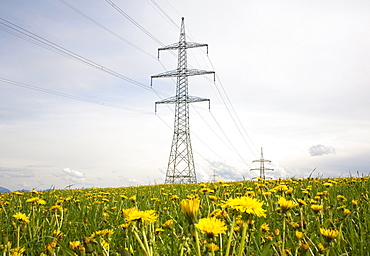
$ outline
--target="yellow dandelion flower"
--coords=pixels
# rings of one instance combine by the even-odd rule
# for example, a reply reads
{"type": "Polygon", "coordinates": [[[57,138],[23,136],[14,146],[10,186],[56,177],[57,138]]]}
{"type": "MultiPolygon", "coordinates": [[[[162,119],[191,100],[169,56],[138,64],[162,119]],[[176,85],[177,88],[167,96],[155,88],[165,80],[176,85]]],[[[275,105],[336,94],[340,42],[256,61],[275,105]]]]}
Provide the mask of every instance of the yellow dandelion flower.
{"type": "Polygon", "coordinates": [[[300,204],[293,202],[295,201],[290,200],[286,200],[284,197],[280,197],[278,201],[278,203],[280,207],[284,212],[289,210],[299,205],[300,204]]]}
{"type": "Polygon", "coordinates": [[[339,231],[338,230],[334,230],[330,228],[328,229],[320,228],[320,233],[329,241],[330,241],[334,239],[339,235],[339,231]]]}
{"type": "Polygon", "coordinates": [[[145,224],[152,224],[156,221],[158,217],[156,214],[155,210],[149,210],[143,211],[137,210],[139,209],[135,207],[133,208],[132,208],[124,210],[125,220],[129,223],[135,221],[140,221],[145,224]]]}
{"type": "Polygon", "coordinates": [[[327,182],[323,184],[324,186],[329,187],[333,186],[333,184],[329,182],[327,182]]]}
{"type": "Polygon", "coordinates": [[[46,203],[46,201],[42,199],[39,199],[37,202],[38,205],[45,205],[46,203]]]}
{"type": "Polygon", "coordinates": [[[352,212],[350,210],[346,208],[346,210],[345,208],[343,212],[345,216],[347,216],[352,212]]]}
{"type": "Polygon", "coordinates": [[[23,213],[19,212],[14,215],[12,216],[18,220],[25,221],[23,222],[28,223],[30,222],[29,217],[28,217],[23,213]]]}
{"type": "Polygon", "coordinates": [[[297,239],[301,240],[304,236],[303,232],[301,232],[297,230],[295,233],[295,234],[297,238],[297,239]]]}
{"type": "Polygon", "coordinates": [[[171,200],[176,200],[180,199],[180,197],[176,195],[172,195],[171,198],[171,200]]]}
{"type": "Polygon", "coordinates": [[[236,198],[230,198],[226,201],[223,202],[221,206],[224,208],[229,208],[234,209],[242,213],[251,214],[251,215],[255,215],[258,217],[266,217],[266,213],[265,215],[266,210],[262,208],[262,207],[264,203],[259,201],[259,200],[254,198],[243,196],[244,197],[236,198]]]}
{"type": "Polygon", "coordinates": [[[202,232],[200,233],[206,234],[206,235],[211,237],[216,236],[219,234],[223,234],[226,232],[227,228],[225,225],[224,221],[221,220],[214,217],[210,217],[212,218],[203,218],[199,220],[199,222],[194,226],[197,228],[202,232]]]}
{"type": "Polygon", "coordinates": [[[306,251],[310,248],[308,244],[304,243],[301,244],[299,249],[302,251],[306,251]]]}
{"type": "Polygon", "coordinates": [[[215,201],[219,198],[218,197],[213,195],[209,195],[208,198],[213,201],[215,201]]]}
{"type": "Polygon", "coordinates": [[[318,248],[320,252],[324,252],[326,250],[325,246],[321,243],[319,243],[318,246],[318,248]]]}
{"type": "Polygon", "coordinates": [[[170,219],[168,220],[161,225],[166,228],[168,227],[172,227],[174,223],[174,220],[172,219],[170,219]]]}
{"type": "Polygon", "coordinates": [[[268,235],[264,237],[266,240],[270,240],[270,242],[273,238],[273,236],[269,235],[268,235]]]}
{"type": "Polygon", "coordinates": [[[14,248],[10,250],[10,254],[8,255],[13,256],[22,256],[24,251],[26,250],[26,249],[22,247],[17,247],[19,248],[14,248]]]}
{"type": "Polygon", "coordinates": [[[323,209],[323,205],[311,205],[311,209],[315,212],[317,213],[318,212],[322,210],[323,209]]]}
{"type": "Polygon", "coordinates": [[[136,195],[134,195],[130,197],[129,200],[133,202],[136,202],[137,198],[136,195]]]}
{"type": "Polygon", "coordinates": [[[207,247],[207,251],[212,252],[212,251],[214,252],[219,250],[219,246],[213,243],[209,243],[211,244],[207,244],[206,249],[207,247]]]}
{"type": "Polygon", "coordinates": [[[337,200],[339,201],[343,201],[343,202],[347,201],[347,198],[342,195],[337,195],[337,200]]]}
{"type": "Polygon", "coordinates": [[[199,208],[200,202],[198,198],[195,197],[191,199],[185,199],[181,201],[181,208],[185,216],[189,222],[189,223],[194,224],[197,222],[197,215],[199,211],[199,208]]]}
{"type": "Polygon", "coordinates": [[[129,223],[124,223],[119,226],[123,229],[125,229],[129,227],[129,223]]]}
{"type": "Polygon", "coordinates": [[[109,243],[107,241],[103,240],[101,241],[101,245],[107,252],[109,249],[109,243]]]}
{"type": "Polygon", "coordinates": [[[34,198],[27,199],[26,202],[33,203],[35,203],[41,198],[37,197],[32,197],[34,198]]]}
{"type": "Polygon", "coordinates": [[[304,200],[300,199],[297,199],[297,200],[300,206],[301,205],[302,206],[303,205],[307,205],[307,204],[304,200]]]}
{"type": "Polygon", "coordinates": [[[260,228],[261,232],[268,232],[270,229],[268,224],[267,223],[263,223],[260,228]]]}
{"type": "Polygon", "coordinates": [[[98,231],[97,231],[93,234],[96,236],[104,236],[108,234],[109,235],[111,235],[115,232],[111,229],[106,229],[98,231]]]}
{"type": "Polygon", "coordinates": [[[356,206],[358,204],[358,200],[352,200],[351,202],[353,206],[356,206]]]}
{"type": "Polygon", "coordinates": [[[215,217],[221,219],[226,219],[228,217],[228,213],[224,210],[219,209],[215,209],[214,211],[209,214],[209,217],[215,217]]]}
{"type": "Polygon", "coordinates": [[[61,205],[55,205],[49,208],[51,209],[49,210],[54,211],[52,210],[59,211],[63,211],[63,209],[61,205]]]}

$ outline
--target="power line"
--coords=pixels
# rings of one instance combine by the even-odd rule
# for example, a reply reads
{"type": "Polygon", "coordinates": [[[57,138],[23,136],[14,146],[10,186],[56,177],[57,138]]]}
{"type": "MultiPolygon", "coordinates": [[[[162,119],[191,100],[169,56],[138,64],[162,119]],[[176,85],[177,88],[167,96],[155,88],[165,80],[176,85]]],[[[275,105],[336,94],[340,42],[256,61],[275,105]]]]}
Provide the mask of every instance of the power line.
{"type": "Polygon", "coordinates": [[[132,18],[125,12],[110,0],[106,0],[107,4],[108,3],[115,9],[125,17],[132,23],[142,31],[149,36],[149,37],[162,46],[164,46],[164,44],[148,31],[132,18]]]}
{"type": "MultiPolygon", "coordinates": [[[[226,107],[228,111],[240,134],[247,145],[249,149],[250,149],[254,156],[256,156],[255,152],[253,150],[245,138],[242,132],[239,127],[240,126],[243,130],[244,132],[247,136],[252,146],[254,147],[255,151],[258,151],[256,147],[253,143],[250,137],[244,127],[239,117],[236,112],[230,99],[227,94],[221,81],[217,75],[217,80],[218,80],[221,87],[225,96],[239,124],[239,125],[236,122],[229,110],[226,103],[225,104],[226,107]]],[[[214,67],[212,63],[210,59],[210,63],[212,67],[213,69],[214,67]]]]}
{"type": "Polygon", "coordinates": [[[151,3],[152,1],[152,7],[154,4],[155,10],[156,10],[163,16],[164,16],[165,19],[172,25],[177,29],[179,30],[180,28],[176,22],[172,20],[172,19],[164,10],[156,1],[152,0],[147,0],[148,3],[151,3]]]}
{"type": "MultiPolygon", "coordinates": [[[[92,22],[114,36],[128,44],[138,50],[142,52],[150,57],[155,59],[159,61],[160,65],[162,66],[164,70],[167,70],[163,63],[155,56],[147,52],[133,43],[132,43],[118,34],[114,32],[97,21],[89,16],[70,4],[63,0],[58,0],[76,12],[92,22]]],[[[160,99],[161,98],[159,95],[156,91],[154,91],[157,95],[160,99]]]]}
{"type": "Polygon", "coordinates": [[[210,113],[211,115],[217,125],[228,141],[235,152],[246,165],[248,165],[248,164],[244,159],[239,153],[230,140],[227,136],[223,129],[222,128],[219,123],[216,119],[212,113],[211,111],[210,113]]]}
{"type": "Polygon", "coordinates": [[[99,64],[81,56],[71,51],[48,40],[33,33],[2,18],[0,18],[3,22],[0,21],[0,25],[1,24],[7,27],[2,30],[10,33],[44,48],[52,51],[72,59],[89,66],[105,72],[119,78],[138,86],[142,88],[161,95],[166,96],[168,95],[156,90],[149,86],[141,83],[123,75],[105,67],[99,64]]]}
{"type": "Polygon", "coordinates": [[[157,57],[147,52],[133,43],[132,43],[123,37],[118,34],[114,32],[97,21],[89,16],[70,4],[63,0],[58,0],[62,3],[74,11],[92,22],[96,25],[103,29],[109,33],[123,41],[136,49],[151,57],[152,58],[157,59],[157,57]]]}
{"type": "Polygon", "coordinates": [[[94,100],[68,94],[51,90],[19,82],[3,78],[0,78],[0,82],[1,82],[13,85],[20,87],[37,91],[54,95],[74,100],[80,101],[97,105],[107,107],[124,110],[134,112],[146,114],[153,114],[153,112],[137,109],[129,107],[122,106],[109,103],[102,102],[94,100]]]}

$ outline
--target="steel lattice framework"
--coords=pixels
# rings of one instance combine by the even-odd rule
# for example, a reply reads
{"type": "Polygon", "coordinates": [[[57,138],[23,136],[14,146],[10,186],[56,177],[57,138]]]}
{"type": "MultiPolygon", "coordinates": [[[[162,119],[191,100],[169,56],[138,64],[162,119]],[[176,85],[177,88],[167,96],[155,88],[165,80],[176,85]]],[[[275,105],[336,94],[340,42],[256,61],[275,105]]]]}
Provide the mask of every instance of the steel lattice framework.
{"type": "Polygon", "coordinates": [[[265,177],[265,172],[266,170],[271,171],[275,170],[274,169],[268,168],[265,167],[265,163],[271,163],[271,161],[269,160],[264,159],[263,153],[263,149],[261,146],[261,158],[258,160],[251,161],[253,162],[251,163],[258,162],[260,163],[260,167],[258,168],[251,169],[251,171],[254,170],[259,170],[260,172],[260,179],[265,180],[266,176],[265,177]]]}
{"type": "Polygon", "coordinates": [[[207,101],[211,104],[209,99],[191,96],[188,95],[188,77],[197,75],[212,74],[216,75],[214,71],[210,71],[191,69],[187,69],[187,49],[199,47],[207,47],[207,54],[209,45],[191,42],[186,42],[184,18],[182,18],[179,42],[163,47],[158,49],[158,59],[159,57],[159,52],[163,50],[178,50],[178,69],[151,76],[151,79],[165,77],[177,77],[176,92],[176,96],[171,97],[154,103],[157,109],[157,104],[175,104],[175,112],[174,131],[172,144],[165,181],[165,183],[195,183],[197,182],[190,136],[189,117],[189,103],[207,101]]]}

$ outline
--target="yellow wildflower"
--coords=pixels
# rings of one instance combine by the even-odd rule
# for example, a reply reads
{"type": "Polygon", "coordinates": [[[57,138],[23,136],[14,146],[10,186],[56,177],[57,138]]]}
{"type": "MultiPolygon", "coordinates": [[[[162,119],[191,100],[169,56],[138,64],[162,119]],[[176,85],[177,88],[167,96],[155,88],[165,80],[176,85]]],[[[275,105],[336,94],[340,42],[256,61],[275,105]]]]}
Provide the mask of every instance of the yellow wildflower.
{"type": "Polygon", "coordinates": [[[209,243],[211,244],[207,244],[207,251],[212,252],[213,251],[214,252],[218,250],[219,250],[219,246],[213,243],[209,243]]]}
{"type": "Polygon", "coordinates": [[[300,250],[305,251],[307,251],[309,249],[309,245],[305,243],[302,243],[300,246],[300,250]]]}
{"type": "Polygon", "coordinates": [[[337,200],[340,201],[344,201],[342,202],[347,201],[347,198],[342,195],[337,195],[337,200]]]}
{"type": "Polygon", "coordinates": [[[280,197],[278,201],[278,203],[280,207],[284,212],[289,210],[299,205],[297,204],[299,203],[295,203],[295,202],[291,200],[287,200],[283,197],[280,197]]]}
{"type": "Polygon", "coordinates": [[[295,233],[295,234],[297,238],[297,239],[301,240],[304,236],[303,232],[301,232],[297,230],[295,233]]]}
{"type": "Polygon", "coordinates": [[[24,251],[26,250],[26,249],[22,247],[17,247],[19,248],[14,248],[10,250],[10,254],[8,255],[13,256],[22,256],[24,251]]]}
{"type": "Polygon", "coordinates": [[[249,197],[243,196],[244,197],[236,198],[230,198],[226,201],[223,202],[221,206],[224,208],[229,208],[234,209],[242,213],[250,214],[255,215],[258,217],[266,217],[265,211],[262,207],[264,202],[261,202],[257,199],[249,197]]]}
{"type": "Polygon", "coordinates": [[[37,197],[32,197],[34,198],[27,199],[26,202],[33,203],[35,203],[41,198],[37,197]]]}
{"type": "Polygon", "coordinates": [[[199,207],[200,203],[199,199],[195,197],[196,198],[189,199],[185,199],[181,201],[181,208],[185,216],[189,222],[189,223],[194,224],[197,222],[197,215],[199,211],[199,207]]]}
{"type": "Polygon", "coordinates": [[[97,236],[103,236],[109,234],[107,235],[111,235],[115,232],[111,229],[103,229],[105,230],[96,231],[94,234],[97,236]]]}
{"type": "Polygon", "coordinates": [[[297,200],[300,206],[301,205],[302,206],[303,205],[307,205],[307,204],[304,200],[300,199],[297,199],[297,200]]]}
{"type": "Polygon", "coordinates": [[[63,211],[63,209],[61,205],[55,205],[51,207],[50,208],[51,212],[53,210],[59,211],[63,211]]]}
{"type": "Polygon", "coordinates": [[[203,218],[199,220],[199,222],[194,226],[197,228],[202,232],[200,233],[206,234],[211,237],[216,236],[219,234],[223,234],[226,232],[227,228],[225,225],[224,221],[221,220],[214,217],[210,217],[212,218],[203,218]]]}
{"type": "Polygon", "coordinates": [[[172,195],[171,198],[171,200],[176,200],[180,199],[180,197],[176,195],[172,195]]]}
{"type": "Polygon", "coordinates": [[[224,210],[219,209],[215,209],[214,211],[209,214],[209,217],[215,217],[221,219],[226,219],[228,216],[227,212],[224,210]]]}
{"type": "Polygon", "coordinates": [[[166,228],[168,227],[172,227],[174,223],[174,220],[172,219],[170,219],[168,220],[161,225],[166,228]]]}
{"type": "Polygon", "coordinates": [[[323,205],[311,205],[311,209],[315,212],[317,213],[318,212],[323,209],[323,205]]]}
{"type": "Polygon", "coordinates": [[[320,233],[329,241],[330,241],[334,239],[339,235],[339,231],[338,230],[334,230],[330,228],[328,229],[320,228],[320,233]]]}
{"type": "Polygon", "coordinates": [[[266,232],[270,230],[269,225],[267,223],[263,223],[260,228],[261,232],[266,232]]]}
{"type": "Polygon", "coordinates": [[[125,218],[125,220],[129,223],[135,221],[140,221],[143,223],[148,224],[152,224],[156,221],[158,217],[156,214],[155,210],[149,210],[143,211],[137,210],[139,209],[135,207],[129,209],[123,210],[125,218]]]}
{"type": "Polygon", "coordinates": [[[135,196],[137,195],[134,195],[130,197],[129,200],[133,202],[136,202],[137,197],[135,196]]]}
{"type": "Polygon", "coordinates": [[[12,216],[18,220],[24,221],[25,223],[29,223],[30,221],[28,217],[23,213],[17,212],[19,213],[17,213],[14,215],[12,216]]]}

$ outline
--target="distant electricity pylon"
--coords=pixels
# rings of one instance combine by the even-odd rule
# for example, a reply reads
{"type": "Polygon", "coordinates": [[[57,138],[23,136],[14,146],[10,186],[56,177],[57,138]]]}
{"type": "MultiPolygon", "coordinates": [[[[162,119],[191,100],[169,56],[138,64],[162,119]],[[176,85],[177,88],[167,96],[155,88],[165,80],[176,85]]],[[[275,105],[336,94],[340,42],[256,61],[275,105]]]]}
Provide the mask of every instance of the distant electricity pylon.
{"type": "Polygon", "coordinates": [[[179,42],[163,47],[158,49],[158,59],[160,50],[178,50],[178,66],[176,70],[169,71],[151,76],[151,79],[163,77],[177,77],[176,92],[176,96],[171,97],[154,103],[157,110],[157,104],[175,104],[175,112],[174,131],[172,144],[165,181],[166,184],[175,183],[196,183],[197,181],[190,137],[189,118],[189,103],[197,102],[208,101],[210,107],[210,100],[203,98],[191,96],[188,95],[188,76],[191,76],[207,74],[214,74],[214,81],[215,79],[215,72],[202,70],[192,69],[187,69],[187,49],[206,46],[208,55],[208,45],[192,42],[186,42],[184,18],[182,16],[181,28],[179,42]]]}
{"type": "Polygon", "coordinates": [[[260,172],[260,176],[259,178],[263,180],[265,180],[265,170],[269,170],[273,171],[275,169],[267,168],[265,167],[265,163],[271,163],[271,161],[269,160],[265,160],[263,156],[263,150],[261,146],[261,158],[259,160],[255,160],[251,162],[253,163],[256,162],[260,162],[260,168],[255,168],[250,170],[250,171],[255,170],[259,170],[260,172]]]}

